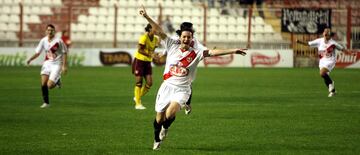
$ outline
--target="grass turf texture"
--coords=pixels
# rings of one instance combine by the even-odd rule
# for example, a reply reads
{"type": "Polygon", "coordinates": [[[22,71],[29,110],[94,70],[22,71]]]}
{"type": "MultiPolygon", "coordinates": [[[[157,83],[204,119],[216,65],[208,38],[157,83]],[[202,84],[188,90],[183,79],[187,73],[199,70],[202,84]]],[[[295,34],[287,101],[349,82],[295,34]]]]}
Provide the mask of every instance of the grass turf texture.
{"type": "Polygon", "coordinates": [[[63,88],[50,90],[50,101],[52,106],[48,109],[38,108],[42,103],[40,85],[39,67],[0,67],[0,110],[0,154],[32,154],[36,155],[43,154],[307,154],[360,154],[360,147],[360,76],[360,69],[335,69],[331,75],[335,83],[338,93],[334,98],[328,98],[327,90],[316,68],[297,69],[260,69],[238,68],[199,68],[196,81],[193,85],[193,98],[192,103],[193,111],[190,116],[185,116],[183,110],[178,113],[175,121],[169,131],[169,137],[162,143],[160,152],[152,151],[153,137],[154,104],[157,91],[161,83],[162,68],[154,68],[153,73],[154,84],[149,93],[142,99],[144,104],[148,109],[140,111],[134,109],[133,94],[134,78],[129,67],[70,68],[68,74],[62,78],[63,88]]]}

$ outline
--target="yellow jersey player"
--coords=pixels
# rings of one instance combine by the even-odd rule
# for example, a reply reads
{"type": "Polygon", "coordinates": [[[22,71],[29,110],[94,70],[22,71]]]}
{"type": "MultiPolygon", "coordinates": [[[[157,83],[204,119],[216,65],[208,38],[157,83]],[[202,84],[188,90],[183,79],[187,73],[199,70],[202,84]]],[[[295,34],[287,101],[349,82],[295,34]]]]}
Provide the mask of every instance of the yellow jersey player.
{"type": "Polygon", "coordinates": [[[136,52],[135,51],[135,56],[134,60],[132,64],[132,72],[135,76],[135,82],[136,80],[134,91],[134,93],[135,109],[142,110],[147,108],[143,106],[141,102],[141,97],[145,95],[151,87],[152,85],[152,68],[151,63],[153,59],[155,52],[154,52],[158,45],[158,38],[153,34],[155,33],[152,28],[150,24],[148,24],[145,28],[145,34],[140,37],[138,44],[138,48],[136,52]],[[145,79],[146,83],[144,85],[143,83],[143,79],[145,79]]]}

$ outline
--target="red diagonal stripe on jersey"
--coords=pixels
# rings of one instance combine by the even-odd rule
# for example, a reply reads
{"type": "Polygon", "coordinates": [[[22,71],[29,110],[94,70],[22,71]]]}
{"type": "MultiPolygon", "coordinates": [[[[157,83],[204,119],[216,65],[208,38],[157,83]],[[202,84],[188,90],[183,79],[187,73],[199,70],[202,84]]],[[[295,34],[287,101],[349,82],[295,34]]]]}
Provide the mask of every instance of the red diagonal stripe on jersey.
{"type": "Polygon", "coordinates": [[[57,52],[56,51],[59,47],[59,43],[58,42],[52,46],[49,50],[50,51],[53,53],[57,52]]]}
{"type": "Polygon", "coordinates": [[[323,58],[326,53],[331,53],[335,50],[336,46],[333,44],[331,45],[327,48],[323,51],[325,52],[319,53],[319,57],[321,60],[322,56],[323,58]]]}
{"type": "Polygon", "coordinates": [[[328,53],[332,53],[336,47],[333,43],[332,45],[327,48],[326,51],[328,53]]]}
{"type": "MultiPolygon", "coordinates": [[[[193,51],[190,52],[190,53],[181,59],[178,63],[179,66],[187,68],[185,67],[188,67],[195,58],[198,55],[193,51]]],[[[171,77],[173,75],[170,72],[169,70],[169,72],[163,75],[163,79],[165,80],[171,77]]]]}
{"type": "MultiPolygon", "coordinates": [[[[51,52],[53,54],[56,52],[59,47],[59,43],[58,42],[54,44],[49,50],[49,52],[51,52]]],[[[46,55],[45,60],[48,60],[49,58],[47,54],[46,55]]]]}

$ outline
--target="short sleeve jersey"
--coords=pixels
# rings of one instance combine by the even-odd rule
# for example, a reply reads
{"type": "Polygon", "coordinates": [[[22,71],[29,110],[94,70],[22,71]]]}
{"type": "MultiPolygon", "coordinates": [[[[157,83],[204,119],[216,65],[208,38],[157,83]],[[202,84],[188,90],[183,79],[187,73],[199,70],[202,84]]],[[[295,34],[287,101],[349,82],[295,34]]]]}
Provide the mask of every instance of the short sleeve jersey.
{"type": "Polygon", "coordinates": [[[62,58],[65,53],[67,53],[67,49],[65,44],[64,43],[61,39],[62,38],[54,38],[49,42],[47,35],[46,37],[42,38],[37,47],[35,50],[36,53],[40,53],[44,51],[45,51],[45,61],[49,61],[57,63],[62,63],[62,58]]]}
{"type": "Polygon", "coordinates": [[[178,40],[175,40],[169,37],[167,37],[164,41],[164,43],[167,53],[165,68],[163,76],[165,82],[175,86],[182,87],[188,87],[191,85],[192,79],[194,79],[196,71],[197,66],[199,63],[204,57],[203,53],[205,52],[203,50],[199,50],[191,47],[187,50],[185,50],[181,49],[178,43],[178,40]]]}
{"type": "Polygon", "coordinates": [[[342,50],[343,48],[342,46],[332,39],[330,39],[326,44],[324,38],[319,38],[312,41],[309,41],[308,44],[309,46],[318,48],[318,54],[320,58],[325,60],[336,61],[336,58],[335,49],[342,50]]]}
{"type": "MultiPolygon", "coordinates": [[[[143,35],[139,38],[139,40],[138,44],[140,44],[145,46],[145,50],[144,51],[148,54],[152,53],[154,52],[156,47],[157,47],[158,39],[156,36],[151,40],[148,35],[147,33],[143,35]]],[[[151,62],[152,61],[152,57],[149,57],[142,54],[137,50],[135,53],[135,58],[139,59],[139,60],[151,62]]]]}

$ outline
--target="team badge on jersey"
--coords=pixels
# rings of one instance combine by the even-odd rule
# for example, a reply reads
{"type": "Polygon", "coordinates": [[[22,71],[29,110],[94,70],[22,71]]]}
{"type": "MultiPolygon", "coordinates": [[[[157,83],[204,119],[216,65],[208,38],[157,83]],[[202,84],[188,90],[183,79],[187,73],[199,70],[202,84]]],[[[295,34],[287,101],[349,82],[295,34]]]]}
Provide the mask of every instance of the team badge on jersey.
{"type": "Polygon", "coordinates": [[[171,75],[180,77],[187,76],[189,72],[190,71],[186,68],[179,65],[174,65],[170,66],[170,73],[171,75]]]}
{"type": "Polygon", "coordinates": [[[192,57],[188,57],[186,58],[187,62],[192,62],[193,58],[192,57]]]}

